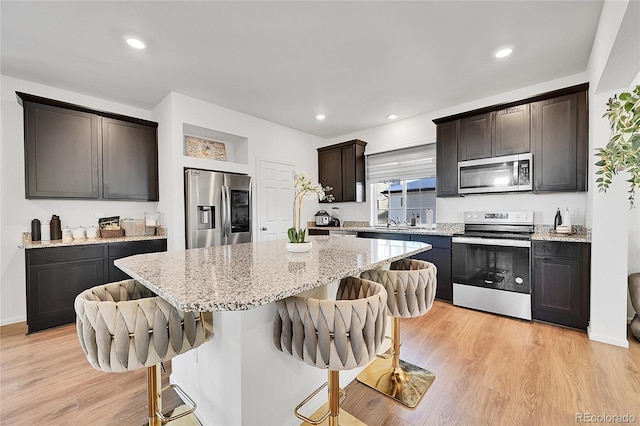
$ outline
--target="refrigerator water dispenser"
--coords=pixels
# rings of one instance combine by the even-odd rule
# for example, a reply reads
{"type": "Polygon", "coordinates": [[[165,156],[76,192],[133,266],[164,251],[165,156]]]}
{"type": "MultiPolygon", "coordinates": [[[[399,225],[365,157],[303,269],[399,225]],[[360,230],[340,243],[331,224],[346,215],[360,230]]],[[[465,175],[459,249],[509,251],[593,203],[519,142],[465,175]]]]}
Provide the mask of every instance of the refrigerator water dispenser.
{"type": "Polygon", "coordinates": [[[198,230],[205,229],[215,229],[215,206],[198,206],[198,230]]]}

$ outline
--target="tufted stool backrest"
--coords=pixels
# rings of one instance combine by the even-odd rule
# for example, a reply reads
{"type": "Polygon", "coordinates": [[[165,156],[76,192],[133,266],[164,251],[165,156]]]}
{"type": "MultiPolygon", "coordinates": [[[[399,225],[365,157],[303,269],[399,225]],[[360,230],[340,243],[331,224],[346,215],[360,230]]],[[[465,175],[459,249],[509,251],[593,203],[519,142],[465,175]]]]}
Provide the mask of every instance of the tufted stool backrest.
{"type": "Polygon", "coordinates": [[[341,281],[335,300],[325,300],[295,296],[276,302],[277,311],[273,332],[274,344],[278,350],[289,353],[295,358],[315,367],[333,370],[346,370],[365,365],[374,358],[383,340],[386,326],[386,292],[382,286],[374,282],[354,277],[347,277],[341,281]]]}
{"type": "Polygon", "coordinates": [[[406,318],[415,317],[423,315],[431,309],[435,298],[437,283],[437,269],[432,263],[413,259],[404,259],[392,263],[389,270],[370,270],[362,273],[361,278],[377,282],[383,285],[388,293],[387,305],[390,316],[406,318]]]}
{"type": "Polygon", "coordinates": [[[177,309],[136,281],[131,279],[90,288],[78,295],[75,300],[76,322],[78,338],[90,364],[98,370],[109,372],[124,372],[152,366],[196,347],[208,339],[204,324],[199,319],[201,315],[191,312],[184,312],[177,309]]]}

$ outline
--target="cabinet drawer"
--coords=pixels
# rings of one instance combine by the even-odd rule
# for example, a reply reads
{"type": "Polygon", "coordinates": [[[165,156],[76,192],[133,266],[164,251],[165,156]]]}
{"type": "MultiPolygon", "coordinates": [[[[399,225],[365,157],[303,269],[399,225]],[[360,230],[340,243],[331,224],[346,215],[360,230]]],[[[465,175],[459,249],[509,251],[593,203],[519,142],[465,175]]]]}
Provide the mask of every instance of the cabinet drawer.
{"type": "Polygon", "coordinates": [[[108,244],[108,257],[125,257],[137,254],[154,253],[152,252],[166,251],[166,246],[167,242],[164,238],[160,240],[150,240],[116,243],[112,243],[108,244]]]}
{"type": "Polygon", "coordinates": [[[105,245],[101,244],[94,245],[87,245],[72,247],[57,247],[33,249],[27,250],[27,258],[30,265],[39,265],[60,262],[66,262],[80,260],[100,258],[104,256],[105,245]]]}
{"type": "Polygon", "coordinates": [[[563,257],[568,258],[581,258],[583,249],[583,243],[563,242],[548,242],[550,241],[539,242],[535,241],[533,245],[535,256],[563,257]]]}

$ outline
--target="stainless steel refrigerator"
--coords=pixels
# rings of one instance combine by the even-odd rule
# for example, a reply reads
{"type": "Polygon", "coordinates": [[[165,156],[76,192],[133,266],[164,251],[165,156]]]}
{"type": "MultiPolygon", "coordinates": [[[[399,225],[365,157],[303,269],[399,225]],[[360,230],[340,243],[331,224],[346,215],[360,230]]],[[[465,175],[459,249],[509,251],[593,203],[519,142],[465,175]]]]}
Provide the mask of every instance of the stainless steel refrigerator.
{"type": "Polygon", "coordinates": [[[252,180],[251,176],[192,169],[185,169],[185,208],[186,230],[186,248],[196,248],[240,243],[252,241],[252,180]]]}

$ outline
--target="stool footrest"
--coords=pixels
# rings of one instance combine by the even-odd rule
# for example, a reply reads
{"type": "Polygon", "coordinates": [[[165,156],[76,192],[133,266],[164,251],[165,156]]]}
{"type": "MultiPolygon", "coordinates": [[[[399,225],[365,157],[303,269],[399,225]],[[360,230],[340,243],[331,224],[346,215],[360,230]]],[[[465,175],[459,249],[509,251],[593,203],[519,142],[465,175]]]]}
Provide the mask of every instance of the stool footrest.
{"type": "MultiPolygon", "coordinates": [[[[325,413],[323,417],[317,420],[313,420],[299,413],[299,409],[305,405],[323,389],[330,384],[326,381],[323,385],[318,388],[306,398],[295,408],[294,413],[298,418],[312,425],[318,425],[328,418],[330,414],[330,410],[325,413]]],[[[341,388],[339,388],[340,397],[339,398],[339,403],[342,403],[346,396],[346,392],[341,388]]]]}
{"type": "Polygon", "coordinates": [[[174,389],[176,392],[189,408],[187,411],[178,414],[173,416],[167,417],[159,411],[156,414],[163,424],[173,421],[191,414],[196,410],[197,406],[195,402],[177,385],[171,384],[162,388],[162,392],[163,392],[169,389],[174,389]]]}

